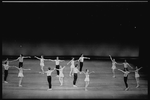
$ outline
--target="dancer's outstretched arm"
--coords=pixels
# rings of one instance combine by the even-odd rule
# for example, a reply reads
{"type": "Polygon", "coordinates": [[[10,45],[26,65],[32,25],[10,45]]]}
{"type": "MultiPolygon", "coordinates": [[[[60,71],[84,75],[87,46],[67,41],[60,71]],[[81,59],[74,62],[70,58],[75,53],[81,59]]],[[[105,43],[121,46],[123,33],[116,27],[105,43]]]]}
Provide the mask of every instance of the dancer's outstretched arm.
{"type": "Polygon", "coordinates": [[[67,63],[68,66],[69,62],[70,64],[72,60],[71,60],[67,63]]]}
{"type": "Polygon", "coordinates": [[[85,71],[83,71],[80,73],[86,74],[85,71]]]}
{"type": "Polygon", "coordinates": [[[109,56],[110,58],[113,63],[113,60],[110,54],[109,56]]]}
{"type": "Polygon", "coordinates": [[[13,62],[19,60],[19,56],[17,59],[10,61],[13,62]]]}
{"type": "Polygon", "coordinates": [[[67,66],[65,66],[61,69],[63,69],[67,66]]]}
{"type": "Polygon", "coordinates": [[[55,68],[52,70],[52,72],[57,69],[55,68]]]}
{"type": "Polygon", "coordinates": [[[55,62],[56,60],[49,59],[49,61],[51,61],[55,62]]]}
{"type": "Polygon", "coordinates": [[[138,71],[143,67],[141,67],[137,69],[138,71]]]}
{"type": "Polygon", "coordinates": [[[49,61],[49,59],[44,59],[45,61],[49,61]]]}
{"type": "Polygon", "coordinates": [[[121,65],[123,65],[123,63],[120,63],[116,62],[116,64],[121,65]]]}
{"type": "Polygon", "coordinates": [[[40,60],[42,58],[36,57],[38,56],[33,56],[36,58],[40,60]]]}
{"type": "Polygon", "coordinates": [[[18,70],[20,69],[16,66],[13,67],[17,68],[18,70]]]}
{"type": "Polygon", "coordinates": [[[32,58],[29,56],[25,56],[22,58],[32,58]]]}
{"type": "Polygon", "coordinates": [[[16,66],[8,66],[11,67],[18,67],[16,66]]]}
{"type": "Polygon", "coordinates": [[[58,60],[61,62],[66,61],[64,60],[58,60]]]}
{"type": "Polygon", "coordinates": [[[79,57],[78,61],[80,61],[81,57],[79,57]]]}
{"type": "Polygon", "coordinates": [[[84,57],[84,59],[91,59],[88,57],[84,57]]]}
{"type": "Polygon", "coordinates": [[[93,71],[88,74],[94,73],[96,72],[93,71]]]}
{"type": "Polygon", "coordinates": [[[128,62],[129,67],[133,69],[133,68],[128,62]]]}
{"type": "Polygon", "coordinates": [[[123,70],[119,69],[118,70],[120,71],[124,73],[125,73],[123,70]]]}
{"type": "Polygon", "coordinates": [[[30,70],[32,69],[27,69],[21,68],[24,70],[30,70]]]}

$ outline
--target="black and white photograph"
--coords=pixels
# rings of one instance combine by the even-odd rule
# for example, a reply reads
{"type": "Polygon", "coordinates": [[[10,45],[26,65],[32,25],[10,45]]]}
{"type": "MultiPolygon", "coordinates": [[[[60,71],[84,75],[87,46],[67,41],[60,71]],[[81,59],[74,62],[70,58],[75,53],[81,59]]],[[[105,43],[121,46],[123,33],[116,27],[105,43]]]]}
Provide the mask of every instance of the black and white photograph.
{"type": "Polygon", "coordinates": [[[149,68],[148,59],[148,54],[147,50],[149,45],[148,40],[148,0],[118,1],[110,1],[106,0],[102,1],[58,1],[12,1],[4,0],[2,3],[2,29],[1,33],[2,45],[2,87],[2,99],[148,99],[148,72],[149,68]]]}

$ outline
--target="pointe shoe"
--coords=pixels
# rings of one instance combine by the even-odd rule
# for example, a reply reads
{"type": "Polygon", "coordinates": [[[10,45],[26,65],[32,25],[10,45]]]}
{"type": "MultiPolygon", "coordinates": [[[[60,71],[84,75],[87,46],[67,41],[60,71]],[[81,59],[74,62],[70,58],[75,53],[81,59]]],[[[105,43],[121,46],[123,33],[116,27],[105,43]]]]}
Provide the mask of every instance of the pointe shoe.
{"type": "Polygon", "coordinates": [[[22,87],[22,85],[19,85],[19,87],[22,87]]]}
{"type": "Polygon", "coordinates": [[[126,91],[130,90],[129,89],[129,87],[124,90],[126,91]]]}
{"type": "Polygon", "coordinates": [[[59,85],[62,86],[64,84],[59,85]]]}
{"type": "Polygon", "coordinates": [[[78,87],[75,85],[73,85],[73,87],[78,87]]]}
{"type": "Polygon", "coordinates": [[[5,81],[3,82],[7,83],[9,82],[5,81]]]}
{"type": "Polygon", "coordinates": [[[137,85],[136,88],[139,88],[139,85],[137,85]]]}

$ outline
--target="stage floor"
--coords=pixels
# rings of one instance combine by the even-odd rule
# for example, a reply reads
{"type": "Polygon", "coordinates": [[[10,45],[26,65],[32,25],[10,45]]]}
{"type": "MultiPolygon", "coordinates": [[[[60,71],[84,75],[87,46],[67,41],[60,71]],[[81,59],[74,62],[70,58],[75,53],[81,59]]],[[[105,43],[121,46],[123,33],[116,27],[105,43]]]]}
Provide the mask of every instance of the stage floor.
{"type": "MultiPolygon", "coordinates": [[[[39,73],[40,69],[40,64],[39,60],[24,60],[24,68],[29,68],[32,70],[28,71],[24,71],[24,77],[22,83],[22,87],[18,87],[19,78],[17,77],[18,73],[17,69],[13,67],[9,69],[9,74],[7,80],[10,83],[4,83],[2,80],[2,98],[7,99],[9,98],[24,99],[32,98],[37,99],[58,98],[75,99],[87,98],[88,99],[98,99],[96,98],[103,99],[119,99],[117,98],[126,99],[148,99],[148,81],[145,77],[147,76],[144,73],[140,72],[139,73],[141,77],[140,78],[140,87],[136,89],[136,82],[134,77],[134,73],[130,73],[128,79],[129,90],[124,92],[125,86],[123,79],[123,73],[119,71],[116,70],[116,78],[112,78],[111,65],[111,61],[87,61],[87,59],[84,63],[83,70],[88,69],[91,71],[95,71],[95,73],[90,74],[90,83],[88,87],[88,91],[85,91],[84,88],[85,84],[84,80],[85,76],[84,74],[78,74],[77,84],[75,84],[79,87],[73,87],[73,77],[70,77],[69,74],[70,69],[70,65],[71,64],[67,65],[68,59],[64,62],[63,62],[59,64],[67,67],[64,70],[64,83],[61,87],[59,81],[57,76],[56,78],[56,72],[55,70],[52,74],[52,89],[54,90],[48,91],[47,90],[48,88],[47,77],[45,73],[44,75],[39,73]]],[[[55,67],[55,63],[54,62],[46,61],[45,64],[44,70],[47,70],[48,67],[54,68],[55,67]]],[[[18,62],[13,62],[9,64],[18,66],[18,62]]],[[[123,69],[123,66],[119,65],[118,68],[123,69]]]]}

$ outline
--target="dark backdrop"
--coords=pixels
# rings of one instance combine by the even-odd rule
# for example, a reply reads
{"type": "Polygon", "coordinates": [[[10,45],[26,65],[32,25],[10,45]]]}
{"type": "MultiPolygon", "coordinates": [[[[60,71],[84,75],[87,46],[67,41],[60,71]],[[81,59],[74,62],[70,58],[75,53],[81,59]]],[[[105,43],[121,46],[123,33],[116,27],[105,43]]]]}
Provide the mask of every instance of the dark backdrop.
{"type": "Polygon", "coordinates": [[[143,43],[141,40],[145,39],[145,37],[147,26],[147,8],[148,8],[146,3],[20,3],[3,3],[2,6],[2,55],[18,55],[21,53],[25,55],[41,55],[41,54],[49,56],[54,55],[79,55],[83,53],[90,56],[108,56],[109,53],[114,56],[123,57],[139,57],[139,49],[143,43]]]}

